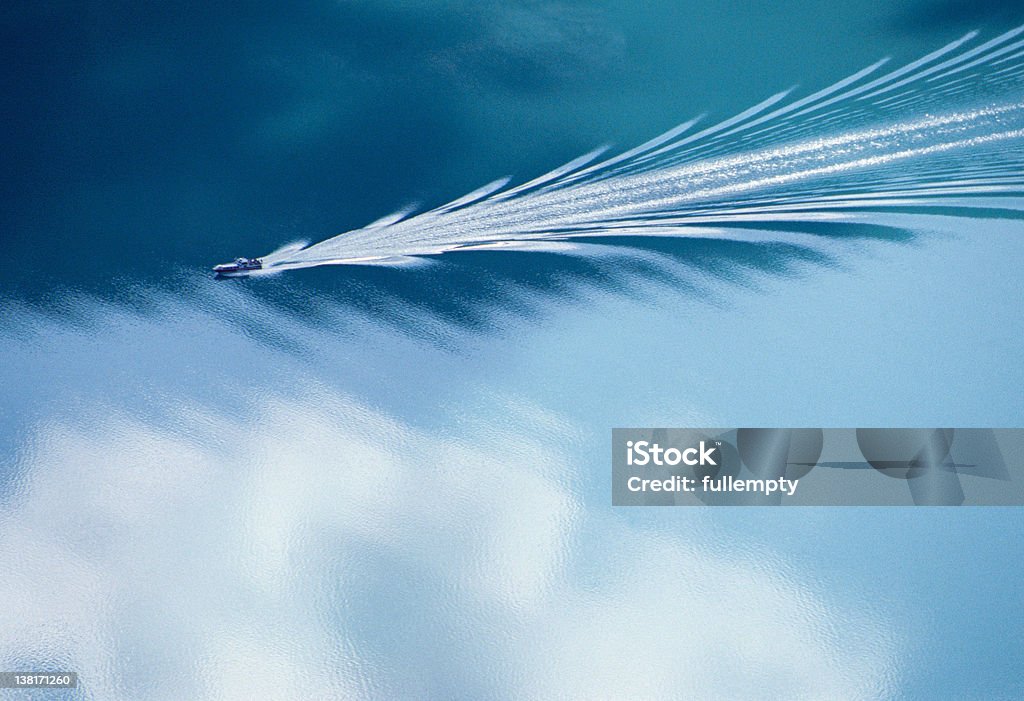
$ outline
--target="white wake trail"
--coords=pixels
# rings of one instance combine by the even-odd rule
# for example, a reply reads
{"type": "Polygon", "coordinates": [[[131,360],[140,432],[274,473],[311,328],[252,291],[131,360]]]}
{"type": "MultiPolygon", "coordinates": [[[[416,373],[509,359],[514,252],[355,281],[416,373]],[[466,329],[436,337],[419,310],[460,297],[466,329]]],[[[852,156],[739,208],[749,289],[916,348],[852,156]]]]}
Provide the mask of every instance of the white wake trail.
{"type": "Polygon", "coordinates": [[[791,91],[779,93],[727,120],[699,130],[699,118],[687,122],[639,146],[600,161],[605,149],[597,149],[529,182],[509,188],[507,178],[497,180],[447,204],[419,214],[404,210],[308,247],[290,245],[263,257],[266,272],[331,264],[407,264],[449,251],[503,248],[553,250],[573,239],[614,236],[696,236],[736,238],[728,224],[763,220],[783,235],[786,222],[818,217],[834,220],[846,212],[945,204],[965,209],[993,207],[1024,212],[1024,41],[1024,26],[978,44],[975,31],[909,64],[881,75],[885,59],[810,95],[791,100],[791,91]]]}

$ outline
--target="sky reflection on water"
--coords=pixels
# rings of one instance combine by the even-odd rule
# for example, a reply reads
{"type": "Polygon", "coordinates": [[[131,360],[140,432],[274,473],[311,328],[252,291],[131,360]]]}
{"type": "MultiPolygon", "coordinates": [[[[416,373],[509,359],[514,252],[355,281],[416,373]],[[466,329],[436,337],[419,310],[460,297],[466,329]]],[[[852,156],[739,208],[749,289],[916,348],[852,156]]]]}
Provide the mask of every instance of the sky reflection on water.
{"type": "Polygon", "coordinates": [[[917,207],[823,221],[730,227],[733,240],[655,238],[582,242],[569,253],[455,253],[416,269],[315,269],[259,280],[213,281],[211,263],[360,225],[412,200],[441,203],[507,172],[537,174],[602,142],[637,143],[698,110],[736,111],[795,81],[822,86],[888,53],[908,59],[935,48],[976,17],[995,30],[1015,24],[1000,3],[950,4],[941,28],[924,21],[940,3],[860,3],[832,8],[795,0],[776,10],[724,11],[717,3],[477,4],[367,3],[165,13],[157,8],[9,9],[0,20],[17,108],[2,115],[11,178],[0,187],[5,250],[0,273],[0,670],[46,665],[80,672],[79,698],[708,698],[1015,698],[1021,696],[1023,602],[1016,580],[1024,549],[1019,509],[907,510],[612,509],[609,502],[608,430],[615,425],[1011,426],[1024,417],[1024,350],[1019,202],[982,211],[917,207]],[[510,26],[522,39],[486,50],[510,26]]]}
{"type": "MultiPolygon", "coordinates": [[[[188,292],[154,291],[132,305],[112,305],[81,297],[56,318],[22,306],[5,336],[5,459],[2,520],[7,621],[0,644],[5,660],[49,660],[81,671],[85,697],[245,696],[257,688],[292,695],[394,696],[560,696],[755,693],[781,697],[901,697],[901,688],[932,688],[903,666],[934,665],[945,635],[965,636],[988,659],[1017,625],[1013,617],[976,616],[991,605],[1012,612],[1021,602],[996,578],[939,576],[922,602],[918,575],[959,552],[960,542],[932,540],[958,521],[987,534],[987,548],[968,547],[991,568],[1020,547],[1011,510],[918,517],[862,509],[833,514],[621,512],[607,505],[606,433],[613,424],[674,423],[885,424],[911,414],[926,424],[956,415],[965,424],[991,425],[1020,411],[1019,370],[983,358],[1021,357],[1020,310],[1004,304],[1021,270],[1015,222],[991,221],[969,237],[958,233],[963,220],[915,218],[930,231],[926,240],[852,239],[834,248],[826,263],[770,246],[781,262],[726,244],[633,251],[635,262],[594,275],[581,261],[528,254],[472,254],[439,268],[469,265],[482,288],[514,259],[561,271],[559,284],[515,285],[470,304],[486,323],[466,323],[455,293],[444,306],[374,308],[395,303],[390,273],[363,279],[358,304],[338,289],[303,311],[263,298],[260,287],[193,276],[188,292]],[[67,563],[53,569],[25,552],[59,552],[67,563]],[[962,334],[966,323],[976,344],[921,343],[962,334]],[[885,522],[888,543],[864,537],[885,522]],[[59,634],[44,623],[50,614],[62,621],[59,634]]],[[[423,299],[439,278],[434,270],[407,274],[399,289],[423,299]]],[[[995,661],[973,677],[1001,690],[1015,683],[995,661]]]]}

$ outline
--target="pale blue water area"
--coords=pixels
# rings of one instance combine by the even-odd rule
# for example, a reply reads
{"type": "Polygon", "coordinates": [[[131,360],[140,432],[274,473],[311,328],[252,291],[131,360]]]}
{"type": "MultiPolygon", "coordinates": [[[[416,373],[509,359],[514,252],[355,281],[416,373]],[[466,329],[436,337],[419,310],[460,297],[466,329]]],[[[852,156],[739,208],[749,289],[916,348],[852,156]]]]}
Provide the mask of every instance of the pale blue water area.
{"type": "MultiPolygon", "coordinates": [[[[1024,600],[1020,587],[1024,526],[1019,508],[613,509],[608,447],[612,426],[1020,426],[1024,415],[1024,275],[1019,182],[982,210],[945,203],[774,226],[794,239],[736,225],[730,237],[603,238],[567,252],[444,252],[422,267],[324,266],[258,278],[213,280],[211,264],[357,228],[415,201],[432,208],[509,173],[518,184],[609,141],[626,150],[706,110],[712,124],[798,83],[807,95],[891,54],[896,68],[977,28],[989,39],[1024,22],[1009,2],[940,3],[777,3],[761,10],[714,3],[336,3],[161,11],[102,4],[1,11],[5,63],[4,162],[0,301],[0,671],[43,667],[78,671],[81,687],[63,697],[96,699],[271,698],[539,698],[1020,699],[1024,600]]],[[[822,189],[871,182],[837,176],[822,189]]],[[[967,157],[942,165],[946,174],[973,164],[967,157]]],[[[1019,141],[1007,142],[1005,163],[1019,159],[1019,141]]]]}

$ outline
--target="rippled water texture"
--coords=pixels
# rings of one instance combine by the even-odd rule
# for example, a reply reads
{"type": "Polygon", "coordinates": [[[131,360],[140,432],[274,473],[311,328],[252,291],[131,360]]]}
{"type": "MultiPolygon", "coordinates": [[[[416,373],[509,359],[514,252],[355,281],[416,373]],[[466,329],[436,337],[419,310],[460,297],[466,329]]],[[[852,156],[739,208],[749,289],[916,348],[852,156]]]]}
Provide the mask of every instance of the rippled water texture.
{"type": "Polygon", "coordinates": [[[799,229],[787,232],[787,223],[863,220],[867,211],[944,205],[1019,210],[1024,133],[1024,25],[982,43],[975,31],[917,60],[879,76],[885,59],[810,95],[786,102],[790,92],[781,92],[723,122],[697,131],[699,117],[635,148],[595,163],[603,149],[588,153],[547,174],[510,189],[503,178],[439,208],[410,218],[407,209],[310,247],[293,244],[264,257],[262,274],[323,264],[415,262],[414,256],[457,250],[503,248],[572,251],[556,242],[603,236],[690,236],[795,242],[815,239],[799,229]],[[743,227],[738,234],[728,227],[735,222],[743,227]]]}
{"type": "Polygon", "coordinates": [[[1024,534],[1018,509],[613,509],[608,447],[612,426],[1018,426],[1024,413],[1021,79],[1024,40],[1012,9],[998,3],[841,6],[827,22],[813,2],[769,13],[705,3],[445,5],[382,2],[221,15],[93,6],[73,17],[52,9],[5,13],[2,27],[23,72],[7,150],[21,177],[2,186],[6,252],[0,270],[0,669],[76,670],[82,683],[67,699],[537,698],[1008,699],[1021,697],[1024,534]],[[271,275],[214,280],[211,264],[355,226],[419,198],[426,204],[312,245],[283,248],[266,258],[271,275]],[[716,113],[637,147],[595,153],[549,170],[607,138],[634,144],[704,106],[716,113]],[[515,178],[451,199],[505,172],[549,174],[515,178]]]}

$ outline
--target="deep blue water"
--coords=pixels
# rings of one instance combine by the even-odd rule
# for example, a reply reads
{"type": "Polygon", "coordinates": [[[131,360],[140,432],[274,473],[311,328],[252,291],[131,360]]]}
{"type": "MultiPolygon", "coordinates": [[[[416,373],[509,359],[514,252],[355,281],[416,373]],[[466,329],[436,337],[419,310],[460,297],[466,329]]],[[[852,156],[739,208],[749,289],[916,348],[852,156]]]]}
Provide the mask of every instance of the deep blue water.
{"type": "Polygon", "coordinates": [[[52,4],[0,10],[3,70],[0,297],[0,670],[52,666],[81,674],[77,698],[776,698],[1011,699],[1021,697],[1024,529],[1019,509],[612,509],[607,448],[612,426],[1017,426],[1024,415],[1023,225],[1010,217],[904,215],[874,225],[820,224],[825,251],[774,243],[689,239],[605,241],[606,256],[479,252],[446,254],[425,269],[327,267],[256,279],[213,280],[211,264],[360,226],[408,203],[441,204],[501,175],[530,178],[607,141],[630,147],[702,111],[722,119],[795,82],[814,90],[888,55],[907,62],[975,28],[994,34],[1022,22],[1013,2],[781,3],[756,9],[717,3],[400,2],[151,7],[125,3],[52,4]]]}

